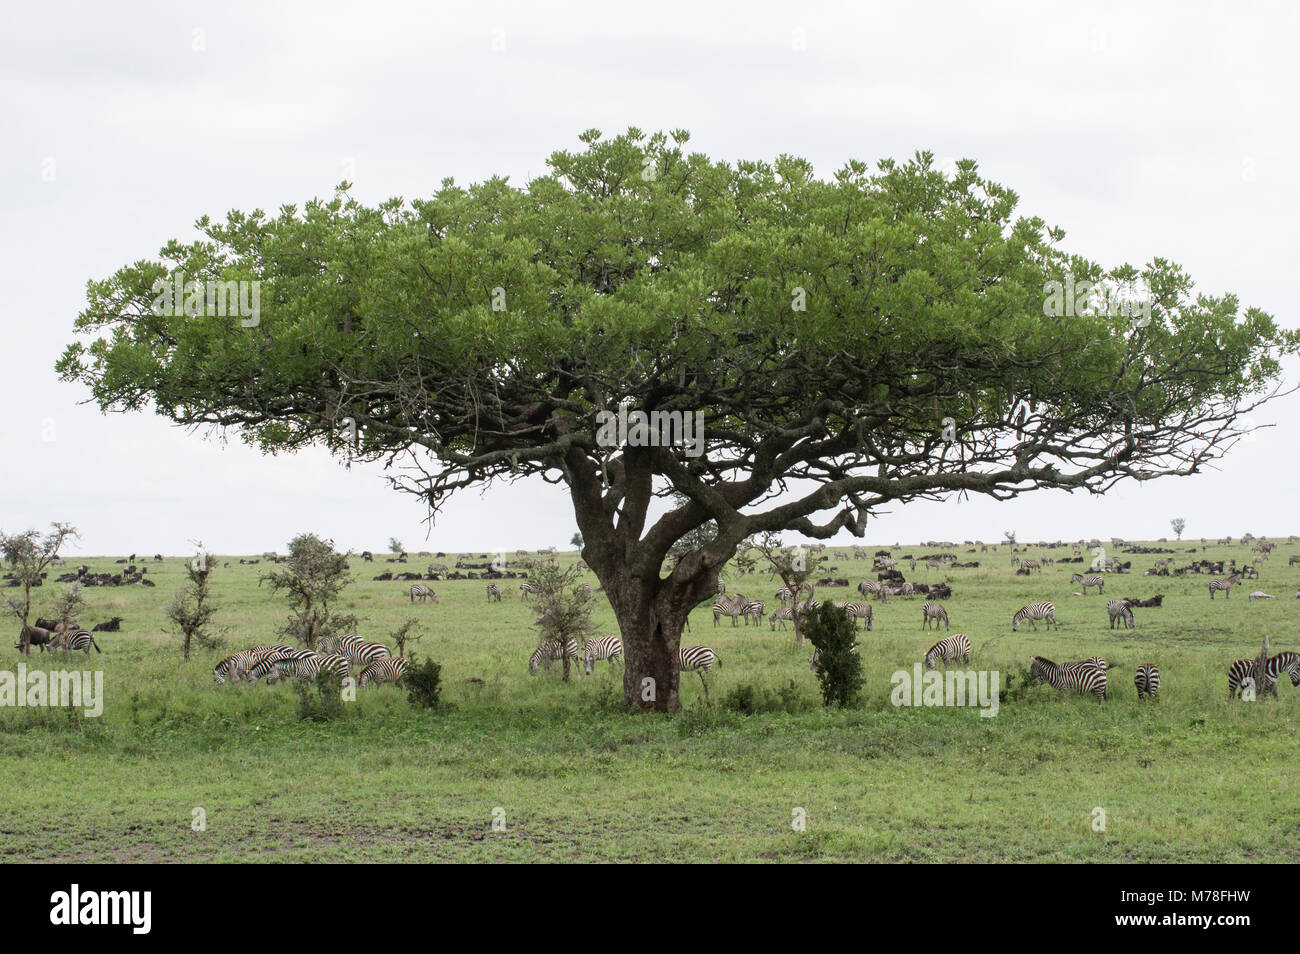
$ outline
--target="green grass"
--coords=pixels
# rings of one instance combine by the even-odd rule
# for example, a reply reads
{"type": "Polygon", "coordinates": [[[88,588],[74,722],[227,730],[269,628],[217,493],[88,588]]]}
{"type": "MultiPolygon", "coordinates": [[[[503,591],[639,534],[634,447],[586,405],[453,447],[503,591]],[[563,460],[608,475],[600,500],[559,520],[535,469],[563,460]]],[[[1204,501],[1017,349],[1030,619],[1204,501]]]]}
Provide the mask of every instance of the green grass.
{"type": "MultiPolygon", "coordinates": [[[[1300,571],[1285,564],[1297,546],[1281,544],[1255,581],[1210,602],[1204,577],[1146,578],[1155,556],[1134,555],[1132,576],[1108,576],[1105,596],[1075,597],[1068,577],[1080,567],[1061,563],[1030,579],[1012,575],[1008,551],[958,555],[981,568],[907,573],[918,582],[950,581],[952,631],[968,634],[977,653],[971,667],[1016,673],[1037,653],[1063,662],[1100,653],[1116,663],[1106,704],[1037,687],[1003,703],[996,718],[981,718],[975,709],[898,709],[889,704],[890,674],[914,664],[938,637],[921,631],[920,599],[875,603],[875,631],[862,637],[866,687],[860,709],[823,711],[808,656],[789,633],[713,624],[707,606],[696,611],[684,642],[710,644],[722,659],[707,708],[696,676],[683,677],[683,714],[644,717],[619,712],[620,676],[603,665],[562,685],[557,666],[530,679],[525,662],[537,638],[514,584],[501,604],[488,604],[478,581],[433,583],[442,603],[410,606],[404,583],[370,581],[389,564],[353,562],[357,583],[346,591],[343,609],[362,616],[361,633],[380,640],[410,614],[427,622],[415,653],[441,662],[447,711],[416,710],[394,686],[367,690],[333,723],[301,722],[292,686],[216,687],[209,671],[222,652],[202,653],[185,664],[163,615],[184,575],[181,558],[146,564],[158,586],[91,589],[84,625],[123,615],[123,633],[97,634],[105,653],[59,665],[104,669],[106,703],[101,719],[78,718],[58,709],[0,709],[0,860],[137,861],[540,861],[1296,861],[1299,697],[1284,678],[1279,701],[1229,702],[1226,664],[1257,652],[1266,631],[1275,650],[1300,648],[1296,625],[1300,571]],[[720,704],[728,691],[745,683],[773,691],[795,681],[798,713],[737,715],[720,704]],[[1165,593],[1163,608],[1136,610],[1137,630],[1110,632],[1105,599],[1165,593]],[[1013,611],[1037,598],[1056,602],[1060,632],[1010,632],[1013,611]],[[1139,705],[1131,681],[1135,665],[1156,662],[1164,678],[1158,705],[1139,705]],[[195,807],[206,812],[206,831],[190,827],[195,807]],[[1092,830],[1097,807],[1106,811],[1105,832],[1092,830]],[[806,812],[806,830],[792,829],[796,808],[806,812]],[[1279,599],[1249,603],[1254,588],[1279,599]]],[[[271,641],[288,609],[257,585],[259,567],[222,557],[213,582],[229,650],[271,641]]],[[[757,574],[728,582],[771,606],[776,584],[757,574]]],[[[868,561],[835,561],[834,577],[873,578],[868,561]]],[[[1249,546],[1211,547],[1205,556],[1250,562],[1249,546]]],[[[610,609],[599,600],[598,623],[616,633],[610,609]]],[[[113,558],[83,559],[96,571],[116,569],[113,558]]],[[[20,660],[10,641],[1,668],[13,670],[20,660]]],[[[455,559],[412,557],[405,570],[455,559]]],[[[1198,557],[1173,543],[1175,566],[1198,557]]],[[[853,591],[823,590],[818,595],[844,600],[853,591]]],[[[55,587],[40,589],[42,614],[55,587]]]]}

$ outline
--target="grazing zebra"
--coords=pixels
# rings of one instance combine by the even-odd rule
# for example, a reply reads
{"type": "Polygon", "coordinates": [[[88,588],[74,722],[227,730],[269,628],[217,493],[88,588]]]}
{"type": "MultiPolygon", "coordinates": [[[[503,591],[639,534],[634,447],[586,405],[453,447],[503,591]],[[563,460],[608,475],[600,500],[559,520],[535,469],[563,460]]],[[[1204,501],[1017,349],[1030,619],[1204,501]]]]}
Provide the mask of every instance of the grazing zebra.
{"type": "Polygon", "coordinates": [[[679,671],[696,671],[701,673],[706,672],[711,672],[715,663],[721,666],[720,661],[712,649],[704,646],[694,646],[679,648],[679,671]]]}
{"type": "Polygon", "coordinates": [[[526,581],[520,584],[519,588],[522,599],[527,602],[531,594],[535,589],[534,585],[526,581]]]}
{"type": "Polygon", "coordinates": [[[1036,571],[1040,573],[1042,572],[1042,567],[1039,561],[1030,559],[1021,562],[1021,569],[1029,570],[1031,572],[1036,571]]]}
{"type": "MultiPolygon", "coordinates": [[[[1254,682],[1253,674],[1256,659],[1237,659],[1229,666],[1228,679],[1229,698],[1236,698],[1248,684],[1253,686],[1254,682]]],[[[1283,669],[1277,655],[1267,661],[1265,667],[1265,685],[1262,691],[1269,691],[1277,698],[1276,678],[1283,669]]]]}
{"type": "Polygon", "coordinates": [[[402,678],[408,667],[408,661],[403,657],[394,657],[390,656],[371,663],[360,671],[358,678],[358,687],[364,687],[369,684],[375,684],[392,683],[400,687],[402,678]]]}
{"type": "Polygon", "coordinates": [[[440,602],[435,592],[426,585],[417,583],[412,585],[409,589],[411,602],[414,603],[417,598],[422,602],[431,599],[434,604],[440,602]]]}
{"type": "Polygon", "coordinates": [[[623,653],[623,647],[620,638],[615,636],[605,636],[592,639],[585,640],[583,650],[583,659],[585,670],[588,675],[593,673],[595,661],[608,660],[612,665],[615,660],[622,661],[623,653]]]}
{"type": "Polygon", "coordinates": [[[787,621],[793,621],[794,615],[794,608],[790,606],[783,606],[774,611],[769,617],[769,623],[771,631],[775,632],[778,622],[783,630],[787,621]]]}
{"type": "Polygon", "coordinates": [[[1059,690],[1072,689],[1083,694],[1092,693],[1101,701],[1105,701],[1107,688],[1107,669],[1091,664],[1077,664],[1062,666],[1040,656],[1035,656],[1030,669],[1031,678],[1039,679],[1059,690]]]}
{"type": "Polygon", "coordinates": [[[1160,674],[1158,668],[1154,665],[1147,662],[1138,666],[1134,678],[1134,683],[1138,693],[1139,702],[1146,696],[1150,696],[1151,700],[1156,700],[1160,685],[1160,674]]]}
{"type": "Polygon", "coordinates": [[[1055,611],[1054,604],[1049,601],[1041,601],[1025,605],[1014,615],[1012,624],[1013,632],[1018,631],[1019,624],[1024,620],[1028,620],[1032,630],[1036,631],[1035,621],[1040,620],[1045,622],[1050,630],[1051,625],[1059,625],[1055,619],[1055,611]]]}
{"type": "Polygon", "coordinates": [[[778,599],[783,607],[789,602],[793,602],[795,598],[795,593],[789,586],[782,586],[775,594],[775,598],[778,599]]]}
{"type": "MultiPolygon", "coordinates": [[[[816,671],[817,664],[820,659],[820,649],[816,647],[815,648],[809,664],[810,671],[816,671]]],[[[856,643],[850,647],[849,652],[852,654],[857,654],[858,648],[856,643]]]]}
{"type": "Polygon", "coordinates": [[[871,632],[873,619],[873,609],[869,603],[847,602],[837,602],[833,604],[846,612],[850,619],[857,620],[864,620],[866,630],[871,632]]]}
{"type": "Polygon", "coordinates": [[[914,584],[905,581],[901,586],[899,591],[899,595],[910,597],[915,596],[915,589],[914,584]]]}
{"type": "Polygon", "coordinates": [[[1093,575],[1085,576],[1076,573],[1071,576],[1070,582],[1073,583],[1079,582],[1082,586],[1085,597],[1089,587],[1096,586],[1100,595],[1104,594],[1104,586],[1105,580],[1103,576],[1099,575],[1093,575]]]}
{"type": "Polygon", "coordinates": [[[1131,629],[1135,627],[1134,615],[1129,600],[1111,599],[1107,604],[1111,630],[1115,628],[1117,621],[1125,628],[1131,629]]]}
{"type": "Polygon", "coordinates": [[[502,592],[500,586],[494,582],[490,582],[485,585],[485,591],[488,601],[494,600],[500,603],[502,596],[502,592]]]}
{"type": "Polygon", "coordinates": [[[298,663],[319,655],[310,650],[300,649],[289,649],[265,654],[251,666],[244,677],[254,683],[266,676],[269,682],[273,682],[292,671],[296,671],[298,663]]]}
{"type": "Polygon", "coordinates": [[[352,667],[359,670],[380,659],[391,656],[391,651],[387,645],[377,642],[359,641],[349,642],[341,647],[340,652],[345,656],[352,667]]]}
{"type": "Polygon", "coordinates": [[[745,607],[749,601],[742,595],[738,593],[733,599],[724,595],[718,598],[713,605],[713,614],[715,625],[718,625],[721,616],[729,616],[734,627],[736,624],[737,618],[743,616],[745,607]]]}
{"type": "Polygon", "coordinates": [[[948,615],[945,609],[941,603],[931,601],[927,601],[923,606],[923,629],[929,629],[932,621],[936,629],[939,619],[943,621],[946,629],[950,629],[950,624],[948,615]]]}
{"type": "Polygon", "coordinates": [[[865,597],[869,597],[874,595],[879,599],[886,600],[888,595],[888,585],[882,581],[862,581],[858,587],[860,594],[865,597]]]}
{"type": "Polygon", "coordinates": [[[1210,598],[1213,600],[1216,591],[1223,591],[1225,595],[1225,599],[1230,598],[1230,592],[1233,585],[1242,581],[1243,573],[1237,572],[1226,578],[1211,580],[1208,585],[1210,598]]]}
{"type": "MultiPolygon", "coordinates": [[[[332,634],[319,637],[315,647],[316,652],[323,656],[344,653],[345,647],[352,645],[359,645],[365,641],[357,634],[332,634]]],[[[283,647],[287,649],[291,647],[283,647]]]]}
{"type": "Polygon", "coordinates": [[[238,683],[247,672],[267,655],[292,651],[293,647],[286,644],[278,644],[270,646],[260,646],[238,652],[227,657],[217,664],[213,671],[214,683],[224,684],[229,678],[238,683]]]}
{"type": "Polygon", "coordinates": [[[72,651],[83,650],[88,657],[92,646],[101,654],[102,650],[95,641],[90,631],[84,630],[77,630],[69,632],[57,633],[49,639],[48,648],[52,653],[55,649],[62,649],[65,655],[72,651]]]}
{"type": "Polygon", "coordinates": [[[960,660],[966,663],[970,663],[971,647],[968,637],[963,634],[955,634],[938,642],[927,651],[924,658],[925,670],[933,670],[938,662],[942,661],[946,667],[948,662],[960,660]]]}
{"type": "MultiPolygon", "coordinates": [[[[560,642],[556,639],[550,639],[538,646],[529,657],[529,675],[535,675],[540,665],[549,669],[549,663],[553,660],[561,659],[560,642]]],[[[564,645],[564,655],[576,663],[580,657],[578,642],[573,639],[567,639],[564,645]]]]}
{"type": "Polygon", "coordinates": [[[751,621],[756,625],[760,626],[765,614],[765,602],[756,600],[747,601],[742,610],[742,615],[747,626],[751,621]]]}

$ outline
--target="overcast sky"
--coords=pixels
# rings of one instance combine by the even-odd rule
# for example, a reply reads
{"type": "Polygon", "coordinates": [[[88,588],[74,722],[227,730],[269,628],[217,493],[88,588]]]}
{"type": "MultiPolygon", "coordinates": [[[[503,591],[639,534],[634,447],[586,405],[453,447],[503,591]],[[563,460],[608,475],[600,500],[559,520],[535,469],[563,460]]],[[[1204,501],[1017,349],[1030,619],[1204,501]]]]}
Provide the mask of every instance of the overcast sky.
{"type": "MultiPolygon", "coordinates": [[[[491,550],[566,544],[576,525],[563,492],[536,482],[461,497],[427,534],[421,502],[389,491],[375,468],[344,469],[321,451],[273,458],[179,430],[151,414],[103,416],[51,370],[84,303],[85,283],[156,252],[171,236],[193,241],[195,218],[325,197],[346,176],[362,201],[429,196],[446,175],[463,184],[502,173],[521,185],[555,148],[575,148],[582,129],[691,129],[691,149],[729,160],[803,154],[826,176],[849,158],[907,157],[919,149],[978,160],[985,174],[1019,192],[1021,208],[1067,230],[1066,246],[1106,265],[1165,257],[1183,264],[1205,292],[1230,292],[1297,328],[1297,156],[1297,6],[1288,4],[898,3],[605,3],[7,3],[0,26],[0,95],[3,99],[0,243],[0,528],[9,532],[67,519],[83,531],[77,553],[192,552],[193,539],[222,554],[281,549],[295,533],[311,529],[351,548],[382,548],[393,534],[413,550],[491,550]]],[[[1120,488],[1103,498],[1042,491],[1010,503],[974,500],[900,506],[869,525],[868,541],[997,538],[1013,527],[1022,539],[1167,535],[1170,517],[1186,516],[1189,536],[1297,533],[1297,396],[1271,404],[1258,423],[1277,423],[1223,461],[1220,473],[1120,488]]]]}

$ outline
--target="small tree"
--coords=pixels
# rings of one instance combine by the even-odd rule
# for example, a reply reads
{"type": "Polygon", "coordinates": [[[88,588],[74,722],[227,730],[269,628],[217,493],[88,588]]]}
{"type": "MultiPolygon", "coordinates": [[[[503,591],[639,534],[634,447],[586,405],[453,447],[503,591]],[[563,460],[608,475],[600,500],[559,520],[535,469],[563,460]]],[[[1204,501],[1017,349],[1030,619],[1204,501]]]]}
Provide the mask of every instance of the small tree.
{"type": "Polygon", "coordinates": [[[405,554],[405,549],[403,543],[395,537],[391,537],[388,544],[390,551],[396,556],[401,556],[405,554]]]}
{"type": "Polygon", "coordinates": [[[6,595],[5,605],[21,622],[20,646],[30,655],[27,631],[31,609],[31,590],[42,585],[46,569],[57,556],[64,543],[77,538],[78,532],[71,524],[56,522],[51,524],[51,530],[43,536],[35,529],[11,535],[0,532],[0,554],[10,568],[13,578],[22,591],[21,599],[6,595]]]}
{"type": "Polygon", "coordinates": [[[564,683],[569,681],[571,669],[570,657],[562,650],[568,640],[576,641],[580,649],[586,639],[595,634],[595,626],[591,618],[593,595],[586,589],[579,589],[578,582],[581,574],[575,565],[563,569],[553,561],[547,561],[536,568],[530,580],[534,587],[536,623],[540,630],[539,645],[555,640],[560,644],[564,683]]]}
{"type": "Polygon", "coordinates": [[[423,639],[423,634],[416,634],[417,629],[421,621],[416,618],[408,617],[399,628],[390,634],[396,644],[399,656],[407,657],[406,648],[408,644],[412,644],[423,639]]]}
{"type": "Polygon", "coordinates": [[[803,547],[792,549],[784,548],[779,537],[769,532],[756,541],[751,541],[748,549],[742,547],[742,552],[756,551],[772,567],[772,572],[778,576],[793,595],[792,600],[794,608],[792,616],[796,645],[803,645],[803,632],[799,607],[799,598],[803,589],[808,588],[811,596],[811,585],[806,582],[811,573],[807,550],[803,547]]]}
{"type": "Polygon", "coordinates": [[[583,538],[581,533],[575,533],[571,538],[570,545],[581,551],[583,544],[583,538]]]}
{"type": "Polygon", "coordinates": [[[1179,517],[1171,520],[1171,528],[1175,533],[1178,540],[1180,541],[1186,525],[1186,522],[1184,518],[1179,517]]]}
{"type": "Polygon", "coordinates": [[[806,629],[809,640],[818,650],[816,670],[825,706],[837,705],[846,707],[854,705],[863,682],[860,656],[852,650],[856,644],[856,626],[845,611],[826,602],[808,617],[806,629]]]}
{"type": "Polygon", "coordinates": [[[259,582],[269,582],[273,595],[283,590],[287,592],[290,606],[294,613],[280,630],[283,635],[293,638],[313,650],[321,637],[341,632],[356,625],[356,617],[352,614],[333,614],[329,605],[351,581],[346,555],[335,551],[332,541],[323,540],[313,534],[300,534],[289,543],[289,554],[282,567],[263,575],[259,582]]]}
{"type": "Polygon", "coordinates": [[[217,608],[211,599],[209,580],[213,564],[209,556],[199,544],[199,553],[188,563],[187,572],[190,583],[178,590],[171,606],[167,612],[168,617],[176,626],[182,638],[183,660],[189,661],[192,643],[196,641],[206,648],[215,648],[220,642],[210,627],[217,608]]]}
{"type": "Polygon", "coordinates": [[[1007,530],[1003,532],[1004,542],[1014,547],[1017,541],[1016,538],[1016,531],[1012,530],[1007,530]]]}
{"type": "Polygon", "coordinates": [[[88,605],[84,593],[84,587],[79,583],[75,583],[62,589],[56,594],[53,606],[54,617],[58,619],[65,633],[73,628],[75,622],[86,609],[88,605]]]}

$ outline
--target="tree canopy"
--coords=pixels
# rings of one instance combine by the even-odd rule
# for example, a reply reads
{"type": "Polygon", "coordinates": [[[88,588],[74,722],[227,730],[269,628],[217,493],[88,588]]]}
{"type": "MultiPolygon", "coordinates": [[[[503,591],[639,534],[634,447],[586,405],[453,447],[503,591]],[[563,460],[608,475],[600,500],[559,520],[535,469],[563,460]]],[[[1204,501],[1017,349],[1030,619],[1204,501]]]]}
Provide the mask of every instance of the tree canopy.
{"type": "Polygon", "coordinates": [[[1300,347],[1300,338],[1233,296],[1198,293],[1182,268],[1164,259],[1110,268],[1065,251],[1062,231],[1016,213],[1018,197],[964,160],[947,176],[922,152],[907,161],[849,162],[825,180],[802,158],[725,162],[685,151],[686,132],[648,135],[634,129],[613,138],[588,130],[580,150],[552,153],[547,173],[519,187],[499,176],[465,188],[448,178],[431,198],[363,206],[343,183],[330,199],[197,221],[202,237],[92,283],[76,328],[94,339],[71,343],[57,366],[65,380],[85,382],[103,410],[154,409],[179,424],[231,427],[268,453],[324,443],[345,459],[386,460],[394,486],[423,496],[435,513],[459,489],[534,475],[570,487],[585,558],[606,587],[628,644],[628,701],[643,677],[672,682],[659,707],[676,707],[676,642],[684,610],[713,591],[721,567],[749,535],[787,530],[825,539],[844,529],[862,536],[868,515],[889,502],[973,492],[1003,499],[1040,487],[1103,492],[1117,481],[1194,473],[1224,453],[1248,427],[1248,412],[1277,392],[1281,358],[1300,347]],[[177,281],[261,283],[255,319],[155,307],[160,291],[177,281]],[[698,443],[604,439],[601,416],[627,410],[680,413],[699,423],[698,443]],[[694,550],[665,561],[673,545],[708,523],[715,527],[694,550]],[[1141,319],[1105,296],[1080,292],[1091,284],[1141,304],[1141,319]],[[635,616],[648,616],[652,633],[635,639],[635,616]]]}

